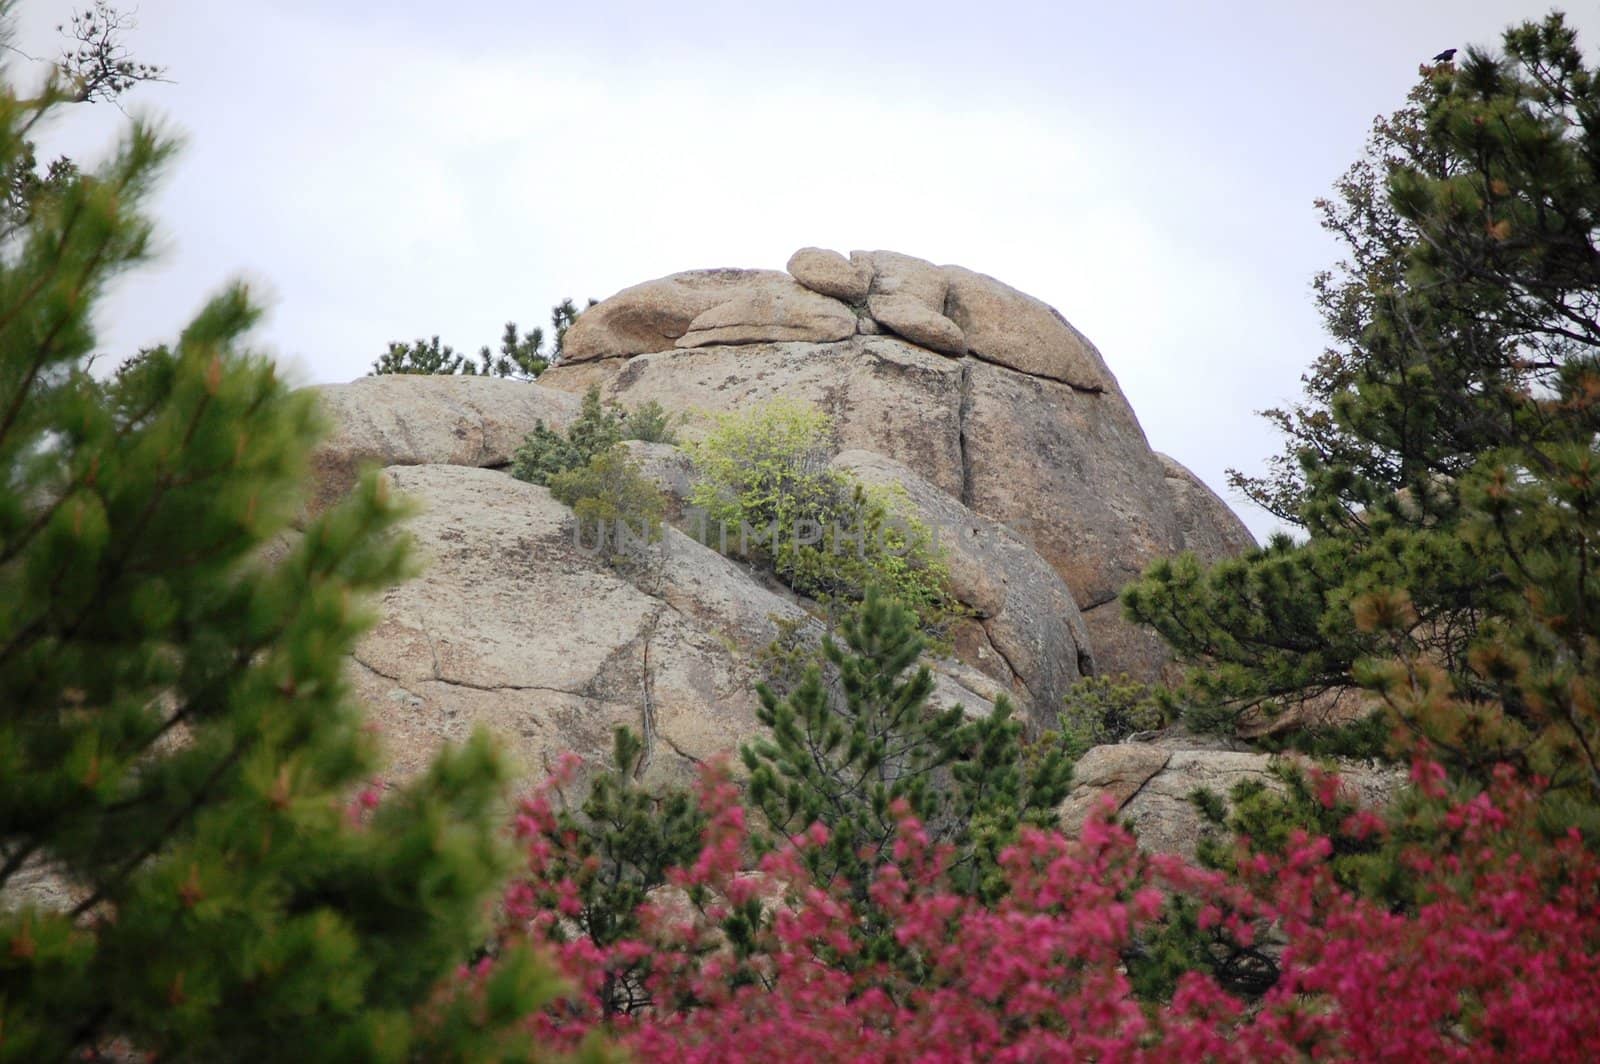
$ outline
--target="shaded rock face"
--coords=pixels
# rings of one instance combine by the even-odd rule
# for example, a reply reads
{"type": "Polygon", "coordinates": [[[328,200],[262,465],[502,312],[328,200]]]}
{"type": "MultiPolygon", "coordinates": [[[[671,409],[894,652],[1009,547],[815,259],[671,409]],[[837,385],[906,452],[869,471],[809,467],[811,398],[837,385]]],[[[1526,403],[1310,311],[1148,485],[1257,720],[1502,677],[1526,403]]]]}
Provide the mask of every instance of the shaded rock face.
{"type": "Polygon", "coordinates": [[[1189,549],[1211,562],[1248,548],[1254,542],[1238,518],[1188,470],[1153,451],[1101,353],[1055,309],[986,275],[889,251],[834,252],[806,247],[790,258],[790,273],[720,270],[685,273],[625,290],[582,314],[567,333],[569,360],[540,378],[545,386],[580,393],[592,385],[628,406],[655,399],[668,409],[711,414],[741,410],[779,396],[811,402],[833,416],[838,446],[890,457],[970,511],[1006,526],[1052,566],[1074,596],[1097,670],[1156,680],[1171,657],[1156,635],[1123,621],[1116,594],[1151,562],[1189,549]],[[789,334],[800,318],[790,288],[804,288],[835,311],[810,303],[804,317],[817,331],[800,341],[789,334]],[[639,320],[662,321],[668,305],[681,311],[670,328],[640,331],[639,320]],[[846,315],[856,319],[856,335],[824,340],[846,315]]]}
{"type": "MultiPolygon", "coordinates": [[[[1104,807],[1133,829],[1141,847],[1149,852],[1177,854],[1193,859],[1199,839],[1211,828],[1189,797],[1197,789],[1211,790],[1226,800],[1232,788],[1242,781],[1255,780],[1277,792],[1283,785],[1269,770],[1275,756],[1235,750],[1139,743],[1125,743],[1091,748],[1074,766],[1074,787],[1060,808],[1059,821],[1064,832],[1075,833],[1090,815],[1104,807]]],[[[1344,762],[1336,766],[1344,787],[1362,806],[1376,807],[1388,803],[1404,783],[1404,773],[1391,768],[1374,768],[1359,762],[1344,762]]]]}

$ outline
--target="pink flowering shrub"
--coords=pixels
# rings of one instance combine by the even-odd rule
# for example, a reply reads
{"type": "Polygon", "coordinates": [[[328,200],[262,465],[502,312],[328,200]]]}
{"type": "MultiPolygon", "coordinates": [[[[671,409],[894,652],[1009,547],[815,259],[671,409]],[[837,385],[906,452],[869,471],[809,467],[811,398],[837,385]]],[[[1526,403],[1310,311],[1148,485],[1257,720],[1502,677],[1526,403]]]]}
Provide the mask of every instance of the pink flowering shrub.
{"type": "MultiPolygon", "coordinates": [[[[751,851],[737,789],[722,772],[707,771],[698,795],[707,820],[700,855],[639,908],[636,935],[603,949],[576,931],[578,885],[546,877],[575,841],[558,832],[544,791],[525,801],[516,825],[530,868],[506,896],[504,940],[544,943],[569,981],[570,997],[530,1021],[543,1044],[573,1049],[598,1030],[640,1060],[724,1061],[1163,1060],[1371,1059],[1398,1060],[1589,1059],[1600,1040],[1600,864],[1574,833],[1553,844],[1534,842],[1532,790],[1503,773],[1491,791],[1453,805],[1442,800],[1433,766],[1422,764],[1415,778],[1439,798],[1436,844],[1400,851],[1422,901],[1401,913],[1358,897],[1336,882],[1329,867],[1330,839],[1297,834],[1280,854],[1242,854],[1233,875],[1138,851],[1130,834],[1103,818],[1091,819],[1077,838],[1029,829],[1000,858],[1008,890],[991,904],[950,889],[948,850],[935,846],[903,809],[891,860],[879,868],[870,891],[874,913],[893,922],[896,954],[872,955],[844,892],[810,880],[799,855],[827,839],[819,826],[749,869],[751,851]],[[1187,973],[1168,1002],[1142,1002],[1134,995],[1124,960],[1159,925],[1174,897],[1199,906],[1201,924],[1278,954],[1277,983],[1254,1000],[1231,995],[1205,972],[1187,973]],[[641,987],[645,1007],[607,1016],[597,1006],[605,982],[625,972],[641,987]]],[[[1391,830],[1379,817],[1358,811],[1340,830],[1367,839],[1391,830]]],[[[485,961],[468,981],[474,986],[491,978],[494,961],[485,961]]],[[[1337,799],[1334,784],[1318,781],[1328,806],[1337,799]]]]}

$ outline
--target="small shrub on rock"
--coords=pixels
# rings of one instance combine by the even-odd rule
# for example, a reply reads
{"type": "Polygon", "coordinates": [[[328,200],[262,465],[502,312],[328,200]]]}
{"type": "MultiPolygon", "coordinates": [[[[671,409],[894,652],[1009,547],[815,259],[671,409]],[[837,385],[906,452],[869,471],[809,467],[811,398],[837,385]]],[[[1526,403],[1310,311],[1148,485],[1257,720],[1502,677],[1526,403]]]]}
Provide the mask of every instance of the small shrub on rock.
{"type": "Polygon", "coordinates": [[[599,454],[608,450],[622,439],[622,416],[602,406],[598,387],[593,387],[585,394],[579,417],[564,436],[548,428],[541,420],[526,437],[513,456],[512,475],[518,479],[541,485],[549,485],[555,476],[584,465],[599,454]]]}
{"type": "Polygon", "coordinates": [[[713,431],[691,451],[698,477],[689,499],[700,517],[696,533],[720,550],[763,562],[788,587],[827,606],[859,602],[869,586],[879,586],[915,611],[926,632],[942,635],[957,607],[947,593],[948,574],[928,526],[905,512],[898,492],[885,489],[869,489],[844,472],[829,467],[831,422],[826,415],[804,404],[775,401],[754,411],[722,417],[713,431]]]}
{"type": "Polygon", "coordinates": [[[553,430],[540,421],[526,437],[513,456],[512,475],[519,479],[541,485],[549,485],[555,476],[585,465],[623,440],[634,439],[647,442],[676,443],[676,437],[671,418],[658,402],[650,401],[629,412],[604,406],[596,385],[585,393],[579,416],[564,435],[553,430]]]}
{"type": "Polygon", "coordinates": [[[652,541],[659,536],[665,505],[661,491],[642,473],[638,464],[624,449],[614,446],[590,459],[585,465],[558,473],[549,480],[551,495],[573,509],[579,521],[582,537],[603,549],[609,541],[619,555],[625,553],[630,539],[643,543],[652,541]]]}
{"type": "Polygon", "coordinates": [[[676,444],[678,440],[673,419],[657,401],[650,400],[629,412],[624,418],[621,425],[623,438],[650,443],[676,444]]]}
{"type": "Polygon", "coordinates": [[[1123,673],[1115,677],[1093,676],[1081,678],[1068,692],[1061,706],[1059,740],[1071,759],[1075,760],[1094,746],[1119,743],[1138,732],[1156,729],[1165,725],[1167,720],[1155,690],[1150,686],[1123,673]]]}

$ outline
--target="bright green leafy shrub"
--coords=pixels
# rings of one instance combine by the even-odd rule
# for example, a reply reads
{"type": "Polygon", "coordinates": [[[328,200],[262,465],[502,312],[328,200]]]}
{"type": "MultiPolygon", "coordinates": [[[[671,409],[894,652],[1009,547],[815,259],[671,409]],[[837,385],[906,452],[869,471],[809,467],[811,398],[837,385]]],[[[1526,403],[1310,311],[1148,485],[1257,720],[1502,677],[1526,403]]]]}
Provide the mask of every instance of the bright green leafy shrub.
{"type": "Polygon", "coordinates": [[[779,400],[747,413],[723,416],[710,434],[691,450],[698,476],[689,501],[700,517],[696,532],[720,550],[762,561],[790,588],[828,606],[860,601],[869,585],[881,587],[915,612],[924,629],[937,636],[945,630],[956,608],[947,591],[948,574],[928,526],[905,512],[898,492],[866,487],[847,474],[829,467],[831,422],[826,415],[806,405],[779,400]]]}

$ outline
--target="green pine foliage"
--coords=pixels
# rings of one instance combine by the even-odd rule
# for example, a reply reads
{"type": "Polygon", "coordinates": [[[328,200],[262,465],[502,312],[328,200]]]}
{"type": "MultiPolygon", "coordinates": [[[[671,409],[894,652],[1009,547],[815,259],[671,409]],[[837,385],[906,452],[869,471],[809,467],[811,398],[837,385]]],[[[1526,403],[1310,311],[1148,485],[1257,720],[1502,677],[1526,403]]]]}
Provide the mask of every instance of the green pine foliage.
{"type": "Polygon", "coordinates": [[[1458,63],[1429,67],[1406,108],[1377,127],[1369,157],[1344,179],[1324,218],[1352,252],[1346,264],[1319,280],[1319,302],[1336,344],[1313,369],[1305,403],[1273,416],[1289,437],[1290,454],[1251,493],[1307,530],[1305,543],[1278,540],[1252,555],[1205,569],[1189,558],[1156,566],[1123,594],[1128,615],[1156,627],[1195,668],[1185,695],[1213,726],[1226,726],[1240,709],[1356,683],[1383,693],[1399,735],[1478,783],[1495,762],[1554,777],[1572,806],[1557,819],[1591,824],[1600,805],[1600,724],[1597,720],[1593,481],[1600,416],[1600,286],[1591,219],[1600,211],[1600,148],[1589,132],[1600,109],[1600,76],[1583,61],[1574,33],[1559,14],[1508,30],[1502,55],[1471,49],[1458,63]]]}
{"type": "Polygon", "coordinates": [[[697,476],[690,501],[703,523],[695,531],[717,549],[759,560],[790,588],[831,608],[845,608],[861,599],[869,586],[877,585],[914,610],[926,632],[936,638],[943,636],[960,609],[947,592],[948,573],[929,528],[907,512],[896,492],[865,487],[847,474],[829,467],[831,423],[826,415],[804,404],[777,400],[753,411],[722,416],[713,430],[691,450],[697,476]]]}
{"type": "Polygon", "coordinates": [[[1075,761],[1094,746],[1119,743],[1136,733],[1158,729],[1169,723],[1158,690],[1123,673],[1116,676],[1090,676],[1079,679],[1063,698],[1058,729],[1032,745],[1043,749],[1058,744],[1069,761],[1075,761]]]}
{"type": "Polygon", "coordinates": [[[550,485],[556,476],[587,465],[616,446],[620,441],[635,439],[650,442],[674,443],[675,438],[668,415],[653,400],[629,412],[602,403],[598,386],[591,386],[584,395],[579,415],[564,435],[553,430],[540,421],[524,439],[513,457],[511,472],[518,479],[541,485],[550,485]]]}
{"type": "MultiPolygon", "coordinates": [[[[559,791],[555,811],[556,834],[572,841],[570,846],[560,850],[543,870],[546,885],[570,880],[576,886],[577,902],[569,927],[556,929],[558,937],[582,936],[601,949],[639,935],[639,909],[652,891],[667,884],[669,869],[690,867],[699,855],[707,820],[693,794],[681,788],[653,790],[640,783],[646,751],[640,736],[620,726],[614,734],[613,765],[590,780],[586,797],[573,808],[559,791]]],[[[643,976],[650,970],[650,958],[642,957],[626,967],[610,972],[600,992],[601,1009],[606,1017],[637,1012],[652,1002],[643,976]]]]}
{"type": "Polygon", "coordinates": [[[590,459],[587,464],[555,474],[548,483],[552,496],[572,508],[580,523],[580,531],[585,540],[603,547],[609,542],[617,557],[625,557],[631,545],[643,545],[659,538],[665,507],[665,499],[660,489],[642,473],[639,465],[624,448],[614,446],[590,459]]]}
{"type": "MultiPolygon", "coordinates": [[[[310,395],[292,392],[241,340],[260,313],[242,286],[230,287],[208,303],[170,346],[146,351],[128,371],[102,382],[87,373],[95,308],[111,279],[146,260],[152,228],[141,212],[173,143],[138,121],[97,171],[66,174],[32,204],[0,256],[0,658],[0,1061],[88,1058],[113,1039],[163,1060],[330,1060],[480,1059],[490,1037],[509,1052],[531,1053],[526,1027],[492,1022],[539,1008],[558,988],[542,969],[520,960],[472,1032],[428,1026],[419,1011],[486,932],[487,907],[509,858],[497,818],[508,768],[482,736],[441,755],[421,779],[394,791],[359,825],[346,812],[355,791],[379,769],[378,752],[344,681],[345,658],[372,619],[366,603],[409,570],[405,542],[392,533],[407,509],[370,476],[346,502],[290,534],[319,421],[310,395]],[[35,866],[54,872],[70,895],[65,907],[41,908],[14,889],[35,866]]],[[[0,169],[27,166],[29,130],[72,92],[55,83],[30,99],[0,90],[0,169]]]]}
{"type": "Polygon", "coordinates": [[[439,336],[407,342],[393,341],[372,365],[369,375],[400,374],[489,376],[533,381],[561,358],[565,333],[580,312],[569,297],[553,307],[551,314],[551,343],[547,349],[545,331],[537,326],[523,335],[514,321],[506,322],[498,350],[492,350],[486,345],[480,348],[475,363],[447,344],[441,344],[439,336]]]}
{"type": "Polygon", "coordinates": [[[673,420],[682,420],[672,418],[656,400],[649,400],[627,413],[622,422],[623,438],[652,443],[677,444],[678,439],[673,420]]]}
{"type": "Polygon", "coordinates": [[[525,438],[514,455],[511,472],[517,479],[548,486],[553,477],[584,465],[601,453],[609,450],[622,439],[622,416],[602,404],[598,387],[591,387],[584,396],[579,416],[565,435],[554,431],[540,421],[525,438]]]}
{"type": "Polygon", "coordinates": [[[934,682],[927,668],[917,664],[925,645],[915,613],[872,587],[838,627],[842,642],[824,638],[820,659],[808,668],[794,690],[782,697],[762,683],[759,716],[772,735],[744,746],[740,754],[749,773],[749,801],[768,820],[775,845],[818,822],[829,830],[827,844],[801,850],[801,857],[823,883],[842,878],[864,900],[872,871],[887,857],[898,827],[897,802],[921,820],[932,839],[958,846],[957,878],[969,890],[982,894],[1000,889],[994,861],[1022,824],[1047,824],[1070,784],[1070,767],[1058,751],[1024,770],[1020,726],[1003,696],[987,719],[967,720],[959,706],[941,710],[929,704],[934,682]]]}

